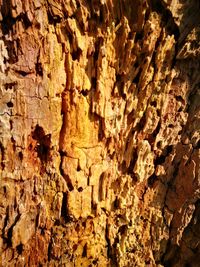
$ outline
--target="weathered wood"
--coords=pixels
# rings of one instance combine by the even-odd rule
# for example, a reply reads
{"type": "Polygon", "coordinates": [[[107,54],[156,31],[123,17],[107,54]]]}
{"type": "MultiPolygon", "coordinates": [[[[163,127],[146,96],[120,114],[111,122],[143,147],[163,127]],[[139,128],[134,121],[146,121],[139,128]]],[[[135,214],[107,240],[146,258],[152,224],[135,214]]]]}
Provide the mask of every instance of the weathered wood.
{"type": "Polygon", "coordinates": [[[199,73],[200,63],[199,35],[200,31],[200,9],[198,1],[164,0],[107,0],[86,1],[82,0],[0,0],[0,186],[0,252],[1,266],[128,266],[199,266],[200,252],[200,204],[199,156],[200,139],[200,77],[199,73]]]}

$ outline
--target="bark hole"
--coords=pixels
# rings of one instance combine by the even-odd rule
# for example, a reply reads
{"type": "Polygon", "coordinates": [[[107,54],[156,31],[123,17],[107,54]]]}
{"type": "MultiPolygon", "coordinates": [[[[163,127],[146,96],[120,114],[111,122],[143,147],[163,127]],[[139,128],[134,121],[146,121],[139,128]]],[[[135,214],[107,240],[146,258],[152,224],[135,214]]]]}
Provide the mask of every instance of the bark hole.
{"type": "Polygon", "coordinates": [[[38,157],[40,158],[41,162],[47,163],[48,160],[50,155],[50,150],[51,136],[50,134],[46,135],[43,129],[43,128],[38,125],[36,125],[36,127],[32,134],[33,139],[37,141],[37,144],[35,149],[37,152],[38,157]]]}

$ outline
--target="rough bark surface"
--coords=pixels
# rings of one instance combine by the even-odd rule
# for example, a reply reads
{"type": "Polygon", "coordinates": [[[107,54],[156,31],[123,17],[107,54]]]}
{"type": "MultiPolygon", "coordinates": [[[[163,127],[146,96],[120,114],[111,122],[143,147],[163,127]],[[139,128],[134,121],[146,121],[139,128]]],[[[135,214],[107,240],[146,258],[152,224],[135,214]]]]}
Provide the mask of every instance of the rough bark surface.
{"type": "Polygon", "coordinates": [[[117,266],[121,267],[130,266],[199,266],[200,258],[200,150],[200,45],[200,14],[199,1],[193,0],[90,0],[0,0],[0,185],[0,266],[117,266]]]}

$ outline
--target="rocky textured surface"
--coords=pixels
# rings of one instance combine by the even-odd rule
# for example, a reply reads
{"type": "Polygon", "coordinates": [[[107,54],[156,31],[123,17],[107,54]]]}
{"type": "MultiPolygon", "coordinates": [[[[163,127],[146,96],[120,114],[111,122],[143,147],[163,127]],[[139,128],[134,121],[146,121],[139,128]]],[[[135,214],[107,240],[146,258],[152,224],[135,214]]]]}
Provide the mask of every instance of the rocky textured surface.
{"type": "Polygon", "coordinates": [[[200,165],[200,78],[199,74],[200,62],[199,44],[200,40],[200,9],[198,1],[194,0],[135,0],[107,0],[55,0],[0,0],[0,186],[0,260],[2,266],[140,266],[199,266],[200,254],[200,165]]]}

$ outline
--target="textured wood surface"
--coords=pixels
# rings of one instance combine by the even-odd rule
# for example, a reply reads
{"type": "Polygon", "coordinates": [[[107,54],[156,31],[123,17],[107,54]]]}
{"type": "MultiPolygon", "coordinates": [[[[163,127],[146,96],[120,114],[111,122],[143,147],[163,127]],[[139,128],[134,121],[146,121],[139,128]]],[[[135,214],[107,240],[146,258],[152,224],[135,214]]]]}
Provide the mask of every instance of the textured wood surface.
{"type": "Polygon", "coordinates": [[[161,0],[90,0],[0,0],[0,262],[1,266],[65,266],[69,267],[90,266],[138,267],[147,266],[199,266],[200,258],[200,138],[200,9],[198,0],[161,0]]]}

